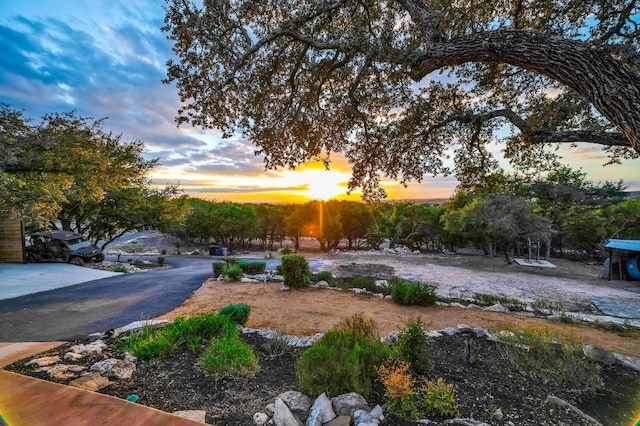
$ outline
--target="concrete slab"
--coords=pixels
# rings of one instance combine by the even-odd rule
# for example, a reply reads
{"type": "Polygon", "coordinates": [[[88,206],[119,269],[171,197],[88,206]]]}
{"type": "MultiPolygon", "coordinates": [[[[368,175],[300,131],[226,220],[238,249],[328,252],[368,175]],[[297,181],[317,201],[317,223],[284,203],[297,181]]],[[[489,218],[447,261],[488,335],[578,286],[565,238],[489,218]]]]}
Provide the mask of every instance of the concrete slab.
{"type": "Polygon", "coordinates": [[[21,296],[73,285],[89,281],[100,279],[120,274],[119,273],[99,270],[63,263],[30,263],[26,264],[0,264],[0,300],[13,298],[21,296]]]}
{"type": "Polygon", "coordinates": [[[602,312],[606,315],[609,315],[614,317],[630,319],[640,319],[640,297],[611,297],[600,296],[592,298],[593,304],[602,312]]]}
{"type": "Polygon", "coordinates": [[[556,266],[550,262],[545,260],[531,259],[513,259],[518,265],[523,266],[543,267],[544,268],[556,268],[556,266]]]}

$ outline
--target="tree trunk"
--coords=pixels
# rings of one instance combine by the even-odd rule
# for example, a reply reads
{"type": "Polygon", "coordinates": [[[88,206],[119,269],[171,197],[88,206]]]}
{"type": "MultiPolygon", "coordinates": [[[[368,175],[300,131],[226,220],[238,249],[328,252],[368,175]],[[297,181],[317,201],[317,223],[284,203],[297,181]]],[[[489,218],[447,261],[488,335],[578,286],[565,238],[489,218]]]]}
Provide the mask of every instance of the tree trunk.
{"type": "Polygon", "coordinates": [[[498,30],[475,33],[465,37],[443,42],[428,44],[426,53],[412,65],[411,78],[418,82],[432,71],[469,62],[506,63],[546,76],[569,87],[590,101],[601,114],[613,123],[628,140],[635,151],[640,152],[640,112],[638,106],[640,95],[640,75],[628,66],[596,46],[580,41],[567,39],[527,30],[498,30]]]}

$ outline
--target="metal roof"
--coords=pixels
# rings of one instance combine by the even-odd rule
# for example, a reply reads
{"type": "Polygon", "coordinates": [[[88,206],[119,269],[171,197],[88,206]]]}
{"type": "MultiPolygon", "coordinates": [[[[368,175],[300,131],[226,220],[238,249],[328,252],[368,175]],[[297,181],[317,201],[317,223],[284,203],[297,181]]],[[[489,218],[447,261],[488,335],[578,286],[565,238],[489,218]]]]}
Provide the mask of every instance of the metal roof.
{"type": "Polygon", "coordinates": [[[631,240],[613,239],[609,239],[604,245],[603,247],[608,248],[625,250],[634,251],[640,251],[640,240],[631,240]]]}

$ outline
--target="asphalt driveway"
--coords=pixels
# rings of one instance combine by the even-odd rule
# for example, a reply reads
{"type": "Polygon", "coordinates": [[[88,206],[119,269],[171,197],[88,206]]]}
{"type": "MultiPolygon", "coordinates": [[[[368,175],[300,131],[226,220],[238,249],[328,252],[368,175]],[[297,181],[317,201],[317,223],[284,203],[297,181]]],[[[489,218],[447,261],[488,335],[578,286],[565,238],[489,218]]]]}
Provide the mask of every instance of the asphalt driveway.
{"type": "MultiPolygon", "coordinates": [[[[45,265],[52,268],[44,276],[35,272],[31,289],[38,292],[0,300],[0,342],[71,340],[84,337],[88,334],[120,327],[133,321],[152,318],[167,312],[182,304],[187,297],[212,275],[211,258],[168,257],[166,261],[173,268],[163,270],[126,274],[96,271],[64,264],[45,265]],[[79,284],[68,285],[71,279],[79,284]],[[79,269],[68,271],[68,267],[79,269]],[[104,272],[95,276],[95,272],[104,272]]],[[[0,287],[9,282],[8,277],[13,275],[3,269],[0,276],[0,287]]]]}

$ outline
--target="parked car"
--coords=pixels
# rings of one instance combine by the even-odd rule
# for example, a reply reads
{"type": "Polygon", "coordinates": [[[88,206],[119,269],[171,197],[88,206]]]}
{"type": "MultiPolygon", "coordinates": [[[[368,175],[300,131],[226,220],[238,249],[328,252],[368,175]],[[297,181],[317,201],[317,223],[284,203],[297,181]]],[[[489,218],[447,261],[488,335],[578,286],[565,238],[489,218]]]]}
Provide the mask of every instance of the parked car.
{"type": "Polygon", "coordinates": [[[86,262],[101,262],[105,259],[101,249],[94,245],[80,234],[68,231],[54,231],[52,232],[38,232],[30,235],[28,244],[25,249],[26,258],[28,262],[43,262],[62,261],[78,265],[82,265],[86,262]]]}

